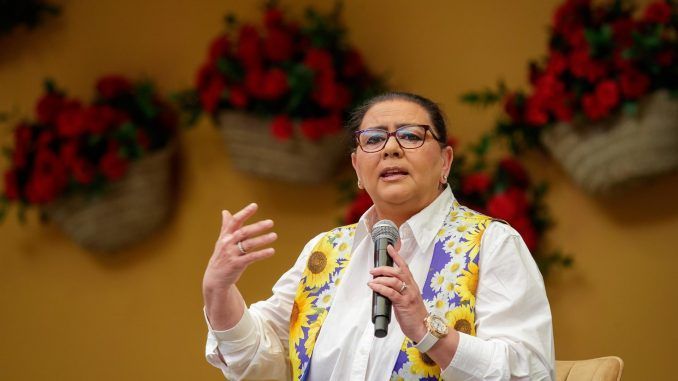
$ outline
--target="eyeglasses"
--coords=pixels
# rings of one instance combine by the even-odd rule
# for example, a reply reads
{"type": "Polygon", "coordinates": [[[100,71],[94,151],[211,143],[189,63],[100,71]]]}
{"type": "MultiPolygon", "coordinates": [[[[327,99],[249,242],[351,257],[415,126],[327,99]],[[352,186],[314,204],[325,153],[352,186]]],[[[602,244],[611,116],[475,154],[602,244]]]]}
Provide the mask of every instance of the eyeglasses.
{"type": "Polygon", "coordinates": [[[429,125],[404,125],[392,132],[381,129],[373,128],[355,131],[355,138],[360,148],[367,153],[373,153],[381,151],[386,145],[388,140],[391,136],[395,137],[397,142],[402,149],[415,149],[421,147],[425,141],[427,131],[430,131],[433,138],[438,142],[438,139],[429,125]]]}

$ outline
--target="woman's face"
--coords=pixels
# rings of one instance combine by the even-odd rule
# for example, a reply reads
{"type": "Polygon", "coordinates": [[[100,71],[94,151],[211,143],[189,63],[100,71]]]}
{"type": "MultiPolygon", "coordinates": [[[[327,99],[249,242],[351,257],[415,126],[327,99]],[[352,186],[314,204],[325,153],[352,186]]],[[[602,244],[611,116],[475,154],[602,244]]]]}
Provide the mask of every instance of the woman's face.
{"type": "MultiPolygon", "coordinates": [[[[421,147],[412,149],[402,149],[393,135],[389,138],[383,150],[372,153],[366,153],[359,146],[352,155],[352,163],[359,180],[373,200],[378,211],[388,208],[397,208],[403,212],[415,213],[424,208],[439,195],[441,181],[448,175],[453,157],[452,147],[442,148],[428,131],[424,143],[421,147]]],[[[378,128],[391,132],[403,125],[417,124],[433,126],[426,110],[417,104],[406,100],[390,100],[375,104],[366,113],[359,129],[378,128]]]]}

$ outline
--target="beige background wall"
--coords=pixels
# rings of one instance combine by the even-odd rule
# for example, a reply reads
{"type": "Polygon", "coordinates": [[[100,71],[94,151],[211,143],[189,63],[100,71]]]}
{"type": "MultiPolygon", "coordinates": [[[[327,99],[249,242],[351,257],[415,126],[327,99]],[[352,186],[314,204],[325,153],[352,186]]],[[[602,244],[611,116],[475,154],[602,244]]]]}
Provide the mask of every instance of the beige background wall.
{"type": "MultiPolygon", "coordinates": [[[[290,265],[305,242],[320,230],[334,226],[341,213],[334,182],[309,188],[270,182],[233,171],[216,131],[206,121],[184,135],[184,171],[176,213],[166,228],[130,251],[106,258],[82,251],[52,226],[41,226],[32,213],[26,226],[20,226],[13,215],[0,226],[0,380],[64,379],[71,380],[220,379],[220,374],[203,361],[205,327],[202,322],[200,285],[203,269],[217,236],[222,208],[235,210],[254,200],[261,205],[261,215],[275,219],[279,236],[277,257],[251,267],[240,283],[248,303],[266,297],[274,280],[290,265]]],[[[559,225],[550,236],[555,245],[576,256],[576,267],[551,277],[548,287],[553,313],[558,359],[576,359],[615,354],[626,359],[626,379],[672,379],[673,345],[678,339],[675,275],[678,257],[674,240],[678,233],[678,176],[672,175],[610,199],[594,199],[577,190],[551,161],[535,154],[528,162],[535,173],[551,182],[550,205],[559,225]]],[[[346,1],[345,14],[351,40],[361,49],[372,68],[391,74],[391,83],[397,88],[419,92],[442,103],[450,118],[452,132],[467,143],[489,128],[495,113],[479,111],[459,104],[456,97],[463,91],[494,84],[501,76],[512,86],[524,85],[526,61],[545,52],[546,27],[557,0],[472,1],[383,1],[346,1]]],[[[31,113],[44,76],[51,75],[74,96],[89,98],[94,78],[109,72],[152,77],[165,92],[188,86],[211,38],[220,30],[222,17],[228,9],[249,20],[258,17],[259,2],[213,1],[81,1],[64,1],[63,15],[31,33],[20,32],[0,40],[0,109],[15,109],[24,116],[31,113]]],[[[287,3],[296,15],[308,1],[287,3]]],[[[7,130],[0,134],[0,144],[8,140],[7,130]]]]}

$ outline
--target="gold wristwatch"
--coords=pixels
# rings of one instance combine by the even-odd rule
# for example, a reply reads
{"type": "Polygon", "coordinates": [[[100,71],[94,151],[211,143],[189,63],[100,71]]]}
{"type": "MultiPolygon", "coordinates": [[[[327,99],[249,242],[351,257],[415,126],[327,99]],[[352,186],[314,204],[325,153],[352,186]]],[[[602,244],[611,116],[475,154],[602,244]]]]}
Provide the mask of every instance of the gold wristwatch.
{"type": "Polygon", "coordinates": [[[439,339],[444,337],[448,334],[449,330],[447,323],[443,318],[435,314],[429,313],[424,320],[424,324],[427,329],[427,332],[423,338],[414,347],[422,353],[424,353],[431,349],[439,339]]]}

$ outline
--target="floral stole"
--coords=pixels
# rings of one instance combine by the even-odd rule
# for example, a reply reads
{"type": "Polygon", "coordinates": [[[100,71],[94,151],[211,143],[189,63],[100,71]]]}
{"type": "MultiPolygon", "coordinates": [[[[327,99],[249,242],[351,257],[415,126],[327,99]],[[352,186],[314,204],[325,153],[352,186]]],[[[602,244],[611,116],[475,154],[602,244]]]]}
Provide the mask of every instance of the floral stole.
{"type": "MultiPolygon", "coordinates": [[[[450,212],[437,235],[431,262],[423,291],[423,298],[428,310],[446,318],[448,325],[460,332],[475,335],[475,297],[478,279],[478,255],[483,232],[492,219],[459,205],[455,199],[450,212]]],[[[330,309],[335,289],[340,283],[343,272],[350,260],[356,224],[330,230],[312,250],[297,290],[290,319],[289,354],[291,363],[292,381],[306,380],[313,350],[317,336],[330,309]]],[[[391,380],[439,380],[441,369],[428,356],[415,349],[411,340],[405,337],[393,371],[391,380]]]]}

